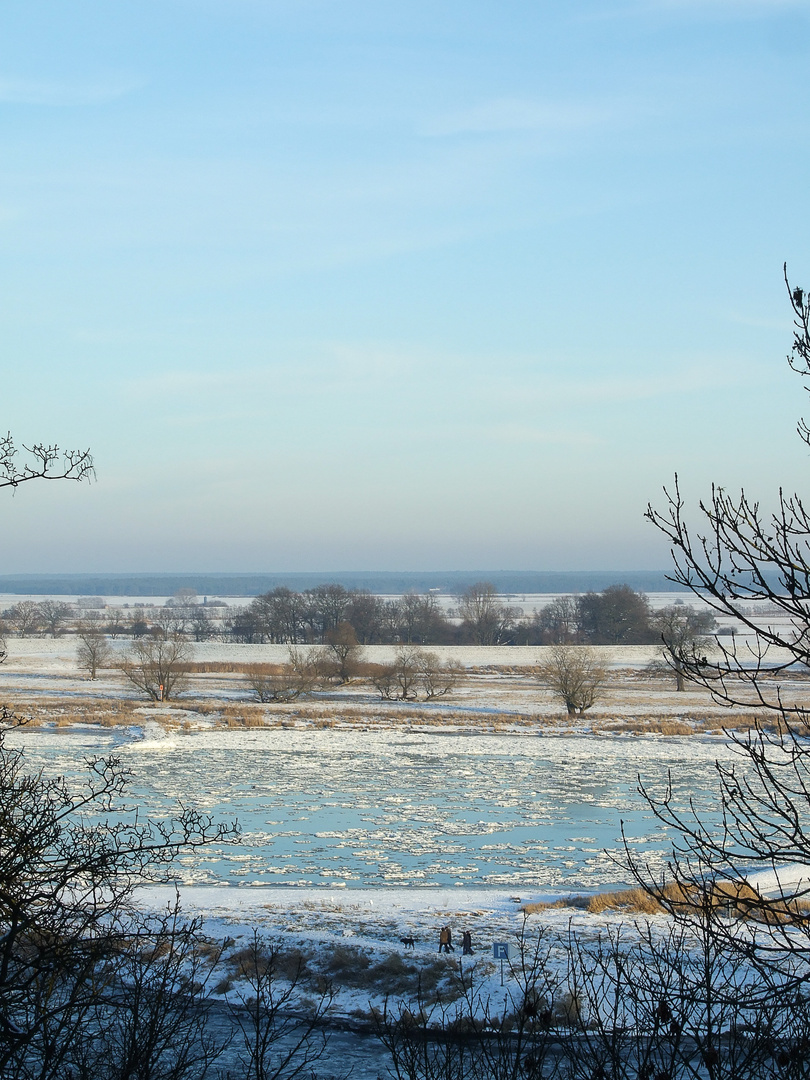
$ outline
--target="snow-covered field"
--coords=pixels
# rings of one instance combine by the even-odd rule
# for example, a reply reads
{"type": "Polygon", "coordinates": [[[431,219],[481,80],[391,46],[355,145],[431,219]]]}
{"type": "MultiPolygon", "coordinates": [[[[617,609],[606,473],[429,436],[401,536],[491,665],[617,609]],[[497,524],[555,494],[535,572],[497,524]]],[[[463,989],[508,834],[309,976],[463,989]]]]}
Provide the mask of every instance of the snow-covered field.
{"type": "MultiPolygon", "coordinates": [[[[24,704],[42,699],[66,705],[74,699],[117,700],[169,725],[186,723],[195,728],[210,725],[211,707],[242,703],[253,709],[253,722],[296,724],[366,723],[388,725],[414,721],[414,702],[383,702],[369,683],[356,682],[285,706],[269,705],[259,710],[245,676],[227,668],[247,664],[284,664],[289,658],[287,646],[204,642],[189,646],[194,663],[218,669],[194,675],[186,692],[169,709],[145,704],[115,666],[103,672],[91,683],[77,666],[75,637],[67,635],[59,638],[9,638],[8,657],[0,669],[0,699],[24,704]]],[[[444,660],[455,660],[468,672],[449,696],[418,705],[419,719],[440,724],[444,718],[456,726],[466,718],[476,731],[488,715],[500,725],[561,721],[566,730],[571,729],[553,695],[540,685],[532,670],[549,653],[545,647],[446,647],[432,649],[444,660]]],[[[728,720],[728,713],[703,691],[691,687],[677,695],[665,672],[653,680],[647,671],[651,661],[661,661],[660,650],[654,646],[603,646],[596,649],[610,674],[603,696],[579,728],[616,727],[640,717],[659,717],[681,722],[699,717],[703,730],[720,729],[728,720]]],[[[387,663],[395,654],[395,646],[368,646],[362,657],[372,663],[387,663]]],[[[116,656],[122,660],[132,643],[123,638],[111,642],[116,656]]],[[[769,661],[788,659],[775,649],[768,656],[769,661]]],[[[786,700],[805,688],[788,686],[786,700]]],[[[745,659],[745,643],[739,643],[745,659]]]]}

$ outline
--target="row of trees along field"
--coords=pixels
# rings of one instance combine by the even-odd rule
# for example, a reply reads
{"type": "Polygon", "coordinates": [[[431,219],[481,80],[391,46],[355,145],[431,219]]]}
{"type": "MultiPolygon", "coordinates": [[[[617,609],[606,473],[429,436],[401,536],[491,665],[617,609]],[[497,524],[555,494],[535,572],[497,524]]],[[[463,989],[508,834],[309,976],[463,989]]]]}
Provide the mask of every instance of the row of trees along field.
{"type": "MultiPolygon", "coordinates": [[[[414,957],[416,987],[372,1015],[397,1080],[806,1080],[810,1068],[810,709],[782,695],[782,681],[808,668],[810,631],[810,518],[799,496],[779,492],[769,513],[742,492],[736,497],[717,487],[695,512],[701,525],[692,532],[677,481],[662,512],[650,507],[648,518],[669,539],[676,556],[675,577],[722,614],[744,621],[753,637],[738,656],[736,642],[710,657],[683,654],[683,675],[731,706],[754,708],[769,721],[732,740],[738,756],[732,765],[717,765],[717,812],[710,820],[667,788],[657,793],[640,788],[654,816],[671,829],[672,851],[660,873],[652,873],[625,844],[624,873],[635,879],[646,910],[669,915],[644,922],[639,912],[583,934],[523,934],[516,943],[507,986],[496,999],[479,997],[474,969],[449,960],[457,982],[422,980],[414,957]],[[763,628],[745,615],[750,602],[765,600],[785,616],[779,624],[763,628]],[[756,871],[768,873],[772,889],[757,885],[756,871]]],[[[6,711],[0,719],[0,1077],[16,1080],[198,1080],[213,1073],[223,1046],[207,1023],[211,1008],[207,972],[216,971],[223,952],[175,909],[149,920],[131,903],[141,881],[172,877],[172,860],[190,846],[239,837],[194,809],[181,807],[174,822],[148,822],[131,807],[126,773],[116,758],[89,761],[87,786],[74,794],[63,780],[26,769],[25,752],[9,745],[3,729],[20,723],[6,711]]],[[[279,953],[255,941],[241,952],[241,993],[228,1001],[241,1060],[230,1076],[280,1080],[314,1072],[321,1043],[318,1026],[330,999],[326,974],[308,1007],[292,1010],[285,988],[304,972],[302,957],[286,980],[279,953]]],[[[788,289],[796,323],[790,365],[810,379],[810,306],[802,289],[788,289]]],[[[50,457],[19,470],[7,445],[0,445],[0,484],[14,485],[47,473],[50,457]]],[[[81,479],[68,459],[64,476],[81,479]]],[[[810,429],[801,423],[800,436],[810,446],[810,429]]]]}
{"type": "MultiPolygon", "coordinates": [[[[399,644],[390,660],[370,660],[350,625],[343,623],[328,634],[326,644],[312,647],[288,645],[286,662],[195,662],[192,644],[180,636],[157,634],[138,639],[125,651],[114,651],[104,633],[91,625],[78,628],[76,663],[94,681],[103,669],[118,669],[137,690],[154,700],[167,701],[186,691],[194,673],[222,670],[242,674],[245,686],[261,703],[286,703],[327,692],[350,683],[375,689],[384,701],[432,700],[452,693],[466,676],[466,668],[456,660],[443,658],[423,646],[399,644]]],[[[597,650],[590,646],[558,645],[549,648],[547,656],[529,672],[565,706],[569,715],[582,717],[604,694],[609,678],[608,669],[597,650]]],[[[683,663],[696,651],[698,638],[690,638],[687,651],[683,646],[663,645],[659,659],[647,664],[649,674],[673,673],[678,690],[683,690],[685,681],[683,663]]]]}
{"type": "Polygon", "coordinates": [[[250,644],[327,644],[338,627],[350,626],[359,644],[553,645],[558,644],[637,645],[705,635],[716,625],[711,611],[677,603],[653,612],[644,595],[622,584],[577,596],[563,596],[529,615],[518,605],[503,603],[492,583],[480,582],[469,587],[459,596],[456,606],[444,611],[435,594],[410,594],[388,600],[364,591],[350,590],[339,584],[327,584],[299,593],[280,586],[240,608],[196,603],[196,597],[179,594],[162,607],[128,609],[78,606],[51,599],[19,602],[1,613],[4,632],[25,637],[41,634],[57,636],[91,623],[110,637],[180,636],[197,641],[217,639],[250,644]]]}

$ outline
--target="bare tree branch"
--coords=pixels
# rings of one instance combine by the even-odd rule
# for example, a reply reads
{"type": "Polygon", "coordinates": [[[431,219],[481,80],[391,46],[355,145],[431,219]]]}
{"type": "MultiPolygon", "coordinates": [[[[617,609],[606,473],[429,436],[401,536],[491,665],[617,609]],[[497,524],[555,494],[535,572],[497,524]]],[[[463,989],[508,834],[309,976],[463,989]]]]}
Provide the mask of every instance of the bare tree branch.
{"type": "Polygon", "coordinates": [[[23,445],[23,450],[28,454],[28,459],[18,459],[18,452],[12,436],[10,432],[0,436],[0,488],[9,486],[15,488],[28,481],[36,479],[59,480],[66,479],[80,481],[93,478],[95,474],[93,458],[89,449],[60,451],[59,446],[39,443],[31,446],[23,445]]]}

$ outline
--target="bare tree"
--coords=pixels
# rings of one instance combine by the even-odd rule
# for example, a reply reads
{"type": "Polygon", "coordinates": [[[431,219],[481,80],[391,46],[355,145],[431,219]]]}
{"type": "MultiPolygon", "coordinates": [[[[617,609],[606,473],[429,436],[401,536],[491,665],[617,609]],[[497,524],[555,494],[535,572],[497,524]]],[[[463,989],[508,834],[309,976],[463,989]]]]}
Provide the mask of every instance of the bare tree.
{"type": "Polygon", "coordinates": [[[677,691],[682,692],[685,687],[684,664],[690,662],[695,663],[698,659],[702,660],[712,643],[711,632],[716,627],[716,620],[711,611],[699,611],[690,605],[676,604],[666,606],[655,612],[651,619],[654,629],[659,632],[661,637],[665,662],[675,676],[677,691]]]}
{"type": "Polygon", "coordinates": [[[340,683],[347,683],[358,674],[363,658],[363,650],[358,641],[353,627],[348,622],[342,622],[328,631],[325,636],[328,654],[332,661],[333,673],[340,683]]]}
{"type": "Polygon", "coordinates": [[[328,677],[322,657],[317,653],[290,646],[288,653],[288,663],[276,671],[260,670],[250,673],[247,680],[251,689],[262,703],[293,701],[310,693],[328,677]]]}
{"type": "MultiPolygon", "coordinates": [[[[24,752],[7,746],[6,732],[24,723],[4,707],[0,711],[0,1076],[10,1078],[120,1080],[124,1077],[150,1077],[154,1080],[197,1080],[207,1072],[219,1049],[205,1032],[207,1005],[199,947],[199,924],[181,922],[178,905],[161,920],[136,915],[131,902],[135,887],[146,880],[164,880],[178,854],[208,843],[236,838],[236,826],[216,826],[206,815],[184,807],[171,821],[149,821],[123,802],[129,779],[115,757],[88,760],[86,786],[75,794],[63,778],[25,772],[24,752]]],[[[17,466],[11,435],[0,440],[0,486],[15,486],[32,479],[83,479],[93,474],[90,452],[68,452],[60,463],[58,448],[39,445],[29,448],[29,461],[17,466]]]]}
{"type": "Polygon", "coordinates": [[[371,678],[372,683],[379,693],[382,700],[398,700],[400,685],[396,665],[392,663],[375,666],[371,678]]]}
{"type": "Polygon", "coordinates": [[[145,612],[136,610],[130,617],[128,631],[131,635],[133,639],[138,639],[149,633],[150,628],[148,620],[145,612]]]}
{"type": "Polygon", "coordinates": [[[548,658],[536,668],[537,677],[565,704],[569,717],[581,716],[593,706],[599,697],[607,678],[607,673],[595,650],[584,646],[569,646],[559,645],[550,648],[548,658]]]}
{"type": "Polygon", "coordinates": [[[97,624],[83,622],[79,624],[77,635],[77,662],[79,667],[86,672],[91,680],[95,679],[100,668],[109,666],[113,653],[105,634],[97,624]]]}
{"type": "Polygon", "coordinates": [[[186,637],[192,615],[192,608],[176,605],[170,601],[165,605],[156,609],[154,616],[153,624],[155,633],[165,637],[186,637]]]}
{"type": "Polygon", "coordinates": [[[262,670],[252,671],[247,675],[246,681],[260,703],[282,703],[296,700],[302,693],[301,686],[295,674],[286,664],[280,671],[266,671],[262,670]]]}
{"type": "Polygon", "coordinates": [[[495,645],[503,643],[513,629],[515,620],[518,614],[517,610],[499,603],[496,587],[488,582],[479,582],[470,586],[461,594],[458,609],[466,630],[473,642],[479,645],[495,645]]]}
{"type": "Polygon", "coordinates": [[[422,650],[413,646],[401,646],[397,651],[393,666],[394,679],[397,690],[396,697],[404,701],[417,698],[420,680],[420,670],[422,662],[422,650]]]}
{"type": "Polygon", "coordinates": [[[232,639],[240,643],[248,644],[261,643],[265,638],[265,632],[261,621],[253,605],[241,608],[231,607],[225,621],[225,626],[232,639]]]}
{"type": "Polygon", "coordinates": [[[58,636],[64,624],[73,616],[74,610],[71,605],[63,602],[46,599],[39,602],[38,606],[42,622],[54,639],[58,636]]]}
{"type": "Polygon", "coordinates": [[[3,612],[3,618],[10,629],[21,637],[27,637],[37,633],[43,625],[43,619],[39,604],[33,601],[21,601],[3,612]]]}
{"type": "Polygon", "coordinates": [[[273,643],[284,643],[295,644],[304,638],[303,624],[306,605],[304,597],[284,586],[279,586],[274,589],[255,598],[250,606],[263,639],[273,643]]]}
{"type": "Polygon", "coordinates": [[[213,1036],[210,1029],[213,1005],[210,993],[221,948],[209,946],[201,934],[202,920],[184,920],[178,900],[158,919],[132,913],[126,919],[118,918],[111,924],[122,940],[111,939],[104,965],[98,964],[96,995],[89,998],[87,1012],[72,1039],[59,1039],[68,1051],[67,1059],[80,1075],[98,1080],[118,1080],[122,1077],[151,1077],[157,1080],[200,1080],[224,1050],[226,1042],[213,1036]]]}
{"type": "MultiPolygon", "coordinates": [[[[111,608],[107,614],[107,621],[103,623],[104,631],[110,638],[115,639],[128,633],[128,626],[124,619],[123,611],[119,608],[111,608]]],[[[102,624],[100,617],[101,613],[97,611],[85,611],[82,622],[98,626],[102,624]]]]}
{"type": "Polygon", "coordinates": [[[536,613],[536,623],[544,644],[571,644],[577,640],[579,621],[577,600],[573,597],[569,596],[560,596],[536,613]]]}
{"type": "Polygon", "coordinates": [[[399,647],[392,663],[378,666],[372,677],[372,682],[384,700],[416,700],[421,692],[427,700],[451,693],[463,675],[463,667],[455,662],[442,663],[436,654],[412,645],[404,645],[399,647]]]}
{"type": "MultiPolygon", "coordinates": [[[[808,715],[803,707],[789,708],[779,680],[810,660],[810,516],[800,495],[778,491],[773,512],[768,513],[742,490],[736,495],[713,485],[710,498],[697,504],[702,527],[694,536],[686,519],[685,506],[677,476],[670,492],[665,488],[666,506],[661,512],[648,505],[646,516],[671,543],[674,562],[672,580],[696,593],[715,613],[730,616],[747,631],[749,641],[739,649],[735,640],[728,648],[718,641],[718,654],[711,660],[701,655],[684,660],[684,677],[709,688],[718,701],[745,707],[754,701],[759,708],[801,723],[808,715]],[[777,618],[766,624],[757,616],[763,605],[777,618]]],[[[810,378],[810,299],[802,288],[791,288],[784,273],[794,317],[794,340],[788,361],[795,372],[810,378]]],[[[797,427],[802,440],[810,446],[810,429],[802,419],[797,427]]]]}
{"type": "Polygon", "coordinates": [[[806,1062],[786,1051],[802,1046],[810,1032],[808,1017],[797,1001],[787,1010],[773,986],[761,983],[725,935],[716,931],[721,917],[716,909],[689,928],[677,920],[648,921],[628,927],[608,927],[594,936],[571,933],[567,943],[569,984],[575,987],[582,1024],[567,1048],[571,1055],[569,1076],[585,1079],[598,1075],[623,1080],[661,1076],[694,1080],[729,1080],[733,1077],[765,1078],[806,1076],[806,1062]]]}
{"type": "Polygon", "coordinates": [[[198,595],[196,589],[189,587],[181,587],[175,591],[172,597],[167,600],[167,606],[192,607],[196,606],[198,602],[198,595]]]}
{"type": "Polygon", "coordinates": [[[651,609],[646,596],[625,584],[610,585],[600,593],[588,592],[577,599],[578,628],[581,641],[596,645],[613,644],[644,644],[657,642],[656,632],[651,624],[651,609]]]}
{"type": "MultiPolygon", "coordinates": [[[[20,459],[11,433],[7,432],[4,436],[0,436],[0,488],[9,486],[15,489],[25,482],[40,479],[52,480],[67,479],[80,481],[94,477],[94,462],[89,450],[72,450],[61,452],[58,446],[38,443],[31,446],[22,446],[28,458],[20,459]]],[[[36,631],[44,618],[39,606],[30,601],[24,601],[3,613],[9,623],[22,637],[36,631]]]]}
{"type": "Polygon", "coordinates": [[[204,605],[198,604],[190,610],[189,624],[188,628],[195,642],[200,642],[208,640],[215,636],[216,632],[216,627],[209,613],[204,605]]]}
{"type": "Polygon", "coordinates": [[[382,634],[386,610],[384,601],[367,590],[355,590],[350,591],[350,600],[346,612],[346,620],[352,626],[361,645],[373,644],[380,641],[382,634]]]}
{"type": "Polygon", "coordinates": [[[435,596],[407,593],[399,600],[386,601],[363,589],[348,590],[338,583],[326,583],[301,594],[281,585],[255,598],[232,623],[232,635],[245,642],[298,643],[326,643],[328,635],[333,634],[343,622],[351,625],[360,644],[391,643],[443,643],[453,639],[455,630],[444,615],[435,596]]]}
{"type": "Polygon", "coordinates": [[[310,626],[310,632],[315,640],[322,642],[326,641],[326,634],[346,621],[347,611],[352,597],[344,586],[338,583],[325,583],[306,591],[306,609],[302,614],[302,619],[310,626]]]}
{"type": "MultiPolygon", "coordinates": [[[[731,616],[748,630],[745,643],[718,644],[712,656],[690,651],[680,661],[684,678],[709,690],[716,702],[756,710],[757,726],[745,734],[729,732],[736,758],[730,765],[717,763],[717,810],[714,818],[683,805],[670,784],[661,792],[640,786],[655,815],[670,829],[675,841],[664,873],[655,875],[628,854],[627,867],[679,924],[698,937],[707,935],[733,956],[738,967],[751,971],[762,1001],[770,1000],[776,1012],[772,1024],[786,1031],[795,1017],[807,1016],[810,979],[810,886],[806,869],[810,864],[810,744],[810,710],[793,689],[794,672],[806,672],[810,655],[810,518],[800,495],[779,492],[769,513],[743,491],[733,495],[716,485],[697,510],[701,526],[691,531],[677,478],[662,512],[648,506],[647,517],[669,540],[674,556],[673,580],[695,592],[716,613],[731,616]],[[767,892],[758,886],[757,872],[766,872],[773,887],[767,892]],[[758,617],[764,606],[776,619],[758,617]]],[[[798,374],[810,378],[810,304],[803,288],[791,288],[784,275],[794,315],[794,338],[789,363],[798,374]]],[[[807,1031],[773,1038],[774,1055],[785,1075],[807,1075],[807,1031]]],[[[798,431],[803,441],[810,445],[810,428],[801,420],[798,431]]]]}
{"type": "Polygon", "coordinates": [[[104,597],[98,596],[85,596],[78,597],[75,603],[76,607],[83,611],[92,610],[96,610],[101,611],[107,607],[104,597]]]}
{"type": "Polygon", "coordinates": [[[429,994],[421,985],[413,1000],[387,1001],[381,1014],[377,1016],[377,1034],[391,1057],[390,1073],[398,1080],[552,1080],[582,1075],[576,1071],[576,1042],[579,1031],[565,978],[558,973],[560,944],[550,933],[542,931],[531,940],[524,927],[511,944],[515,962],[509,961],[509,987],[494,999],[485,992],[475,964],[453,963],[444,992],[429,994]]]}
{"type": "MultiPolygon", "coordinates": [[[[677,477],[662,513],[649,505],[646,516],[671,543],[674,560],[672,579],[700,596],[715,613],[731,616],[747,630],[748,642],[739,649],[735,639],[729,647],[719,642],[715,658],[700,655],[684,658],[683,676],[708,688],[719,702],[743,707],[752,703],[790,722],[804,723],[808,715],[802,705],[788,706],[782,682],[798,664],[805,666],[810,658],[810,621],[807,598],[810,594],[810,517],[800,496],[779,491],[773,512],[768,513],[742,490],[737,496],[713,485],[710,498],[698,504],[704,527],[693,536],[685,516],[685,507],[677,477]],[[777,619],[764,625],[758,614],[764,602],[777,619]]],[[[787,286],[794,314],[794,341],[789,363],[799,373],[810,378],[810,304],[804,290],[787,286]]],[[[802,420],[798,430],[804,442],[810,444],[810,430],[802,420]]]]}
{"type": "Polygon", "coordinates": [[[463,665],[455,661],[442,662],[436,653],[421,649],[421,655],[418,660],[420,686],[426,699],[429,700],[452,693],[466,673],[463,665]]]}
{"type": "Polygon", "coordinates": [[[402,641],[406,644],[416,643],[421,644],[436,643],[449,638],[449,625],[434,594],[423,595],[410,591],[402,596],[397,605],[396,627],[402,641]]]}
{"type": "Polygon", "coordinates": [[[399,1080],[662,1080],[766,1080],[806,1078],[810,1025],[806,993],[786,999],[771,982],[760,983],[723,936],[714,933],[708,920],[693,933],[680,923],[660,919],[624,926],[616,922],[593,933],[571,929],[558,935],[543,927],[533,936],[524,929],[512,944],[507,987],[494,1000],[481,990],[476,967],[459,965],[442,995],[419,992],[410,1001],[388,1002],[377,1019],[378,1035],[391,1057],[391,1073],[399,1080]]]}
{"type": "Polygon", "coordinates": [[[188,680],[188,666],[191,660],[191,648],[184,638],[177,636],[140,638],[134,642],[120,669],[130,682],[154,701],[170,700],[184,689],[188,680]]]}

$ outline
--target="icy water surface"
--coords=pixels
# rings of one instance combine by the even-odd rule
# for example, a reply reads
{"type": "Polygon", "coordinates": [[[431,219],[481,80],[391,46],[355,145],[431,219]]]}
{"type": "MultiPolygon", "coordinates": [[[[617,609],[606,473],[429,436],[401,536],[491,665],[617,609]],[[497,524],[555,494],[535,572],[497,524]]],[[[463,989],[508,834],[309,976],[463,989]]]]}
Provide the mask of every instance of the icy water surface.
{"type": "Polygon", "coordinates": [[[76,729],[70,732],[29,731],[16,734],[13,741],[25,743],[29,764],[78,778],[83,758],[116,752],[133,775],[131,799],[152,816],[168,816],[178,801],[240,822],[243,842],[181,859],[177,878],[184,883],[244,882],[259,885],[330,885],[350,887],[425,885],[587,890],[625,879],[610,855],[620,851],[620,823],[623,819],[634,851],[657,865],[667,848],[666,834],[636,792],[637,773],[660,790],[671,767],[681,802],[691,795],[710,808],[715,759],[731,754],[720,738],[671,737],[472,735],[395,732],[267,730],[201,733],[146,740],[134,732],[76,729]]]}

